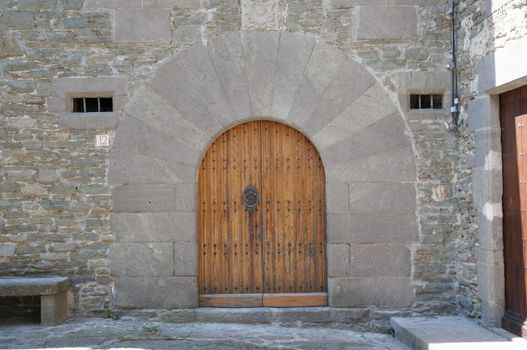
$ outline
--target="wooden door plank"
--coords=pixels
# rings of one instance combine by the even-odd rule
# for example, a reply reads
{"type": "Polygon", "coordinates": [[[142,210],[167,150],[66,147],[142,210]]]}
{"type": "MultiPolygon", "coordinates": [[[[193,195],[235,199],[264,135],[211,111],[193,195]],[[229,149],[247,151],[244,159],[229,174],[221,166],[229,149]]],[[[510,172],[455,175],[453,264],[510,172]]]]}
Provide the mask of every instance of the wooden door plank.
{"type": "Polygon", "coordinates": [[[210,294],[206,295],[202,294],[199,298],[199,302],[200,306],[205,307],[230,307],[234,308],[239,307],[261,307],[263,304],[262,300],[264,295],[260,293],[255,294],[210,294]]]}
{"type": "MultiPolygon", "coordinates": [[[[199,277],[198,278],[200,295],[222,295],[251,294],[263,292],[280,293],[327,292],[325,218],[325,174],[318,152],[307,138],[294,129],[282,124],[268,121],[255,121],[235,126],[218,137],[212,144],[203,159],[198,180],[199,277]],[[254,185],[260,196],[256,209],[248,211],[242,200],[244,188],[254,185]]],[[[206,297],[203,303],[210,303],[206,297]]]]}
{"type": "Polygon", "coordinates": [[[328,305],[328,298],[327,293],[274,293],[270,294],[266,292],[263,296],[263,301],[262,305],[265,307],[303,307],[326,306],[328,305]]]}
{"type": "Polygon", "coordinates": [[[294,129],[282,124],[271,122],[264,122],[263,144],[265,165],[263,169],[262,193],[266,196],[266,236],[264,270],[265,293],[327,292],[325,212],[325,174],[318,152],[310,141],[303,135],[294,129]]]}
{"type": "Polygon", "coordinates": [[[242,201],[243,191],[249,185],[260,187],[261,172],[260,168],[261,156],[258,121],[233,127],[217,138],[208,149],[203,159],[198,180],[198,212],[199,272],[198,281],[200,294],[235,294],[260,292],[263,284],[261,243],[255,240],[258,236],[254,233],[261,227],[259,214],[247,211],[242,201]]]}

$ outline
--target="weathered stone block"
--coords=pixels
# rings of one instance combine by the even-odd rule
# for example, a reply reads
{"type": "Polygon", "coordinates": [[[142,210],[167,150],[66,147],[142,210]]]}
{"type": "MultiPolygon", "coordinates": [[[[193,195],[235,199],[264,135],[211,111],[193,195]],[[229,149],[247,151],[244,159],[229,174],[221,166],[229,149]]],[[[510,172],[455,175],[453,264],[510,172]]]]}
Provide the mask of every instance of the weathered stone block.
{"type": "Polygon", "coordinates": [[[239,118],[246,118],[253,115],[251,107],[249,92],[249,84],[245,76],[246,66],[245,56],[242,45],[240,34],[236,32],[221,37],[212,39],[207,45],[209,55],[224,89],[227,97],[235,115],[239,118]]]}
{"type": "Polygon", "coordinates": [[[41,325],[46,326],[54,326],[59,324],[63,322],[68,316],[68,307],[67,294],[65,290],[61,292],[53,295],[41,295],[41,325]]]}
{"type": "Polygon", "coordinates": [[[17,93],[27,93],[31,92],[35,90],[35,85],[33,80],[16,80],[8,83],[8,86],[11,91],[17,93]]]}
{"type": "Polygon", "coordinates": [[[358,132],[380,120],[398,111],[380,84],[375,84],[368,89],[356,100],[352,103],[340,114],[321,130],[315,134],[313,140],[319,149],[323,149],[350,137],[354,133],[358,132]]]}
{"type": "Polygon", "coordinates": [[[343,52],[334,46],[318,41],[314,48],[308,63],[302,75],[303,76],[297,87],[289,112],[289,121],[295,125],[302,126],[317,107],[317,103],[321,96],[340,71],[342,66],[347,58],[343,52]]]}
{"type": "MultiPolygon", "coordinates": [[[[501,202],[503,192],[502,171],[503,170],[490,167],[486,169],[481,167],[475,167],[472,176],[473,185],[476,190],[473,195],[475,205],[478,210],[483,211],[484,207],[487,203],[492,204],[497,204],[501,202]]],[[[500,153],[496,153],[496,157],[500,157],[500,153]]]]}
{"type": "Polygon", "coordinates": [[[359,8],[356,28],[356,39],[411,39],[417,37],[417,17],[416,8],[411,6],[365,6],[359,8]]]}
{"type": "Polygon", "coordinates": [[[194,149],[166,134],[152,128],[137,119],[129,117],[125,117],[121,121],[117,130],[113,148],[144,155],[175,163],[180,163],[193,166],[197,166],[201,155],[198,151],[194,149]]]}
{"type": "Polygon", "coordinates": [[[279,33],[251,32],[242,32],[242,45],[245,55],[246,68],[245,73],[248,85],[253,117],[261,117],[270,116],[272,112],[272,104],[274,80],[276,69],[276,61],[279,36],[279,33]]]}
{"type": "Polygon", "coordinates": [[[395,308],[408,307],[412,304],[414,297],[410,278],[404,277],[360,277],[356,278],[329,278],[329,305],[333,307],[366,307],[395,308]]]}
{"type": "Polygon", "coordinates": [[[84,8],[88,9],[109,8],[118,8],[122,9],[131,8],[140,8],[142,0],[86,0],[84,4],[84,8]]]}
{"type": "Polygon", "coordinates": [[[503,226],[502,203],[486,203],[482,208],[478,208],[477,220],[478,226],[478,236],[480,248],[488,250],[495,250],[497,251],[503,248],[503,241],[502,237],[503,233],[503,226]]]}
{"type": "Polygon", "coordinates": [[[11,29],[22,30],[33,29],[36,25],[33,11],[25,11],[7,10],[0,13],[0,29],[11,28],[11,29]]]}
{"type": "Polygon", "coordinates": [[[356,6],[376,6],[385,5],[386,0],[323,0],[324,7],[331,9],[335,9],[348,8],[356,6]]]}
{"type": "Polygon", "coordinates": [[[351,182],[363,182],[367,181],[390,182],[411,182],[416,180],[416,169],[414,153],[412,147],[403,147],[388,150],[328,166],[326,172],[328,181],[351,182]]]}
{"type": "Polygon", "coordinates": [[[203,131],[190,122],[177,110],[160,96],[147,87],[141,87],[133,96],[127,106],[125,114],[134,118],[144,123],[157,131],[171,136],[175,139],[201,152],[211,140],[204,135],[203,131]]]}
{"type": "Polygon", "coordinates": [[[196,187],[195,183],[187,183],[183,184],[176,184],[176,206],[177,210],[182,212],[189,211],[194,212],[196,205],[196,187]]]}
{"type": "Polygon", "coordinates": [[[358,133],[356,133],[320,151],[323,160],[326,167],[330,167],[335,164],[342,163],[357,159],[375,155],[383,152],[392,151],[401,148],[408,148],[412,147],[411,141],[405,126],[404,122],[399,113],[394,113],[380,120],[365,128],[358,133]]]}
{"type": "Polygon", "coordinates": [[[474,141],[475,145],[474,154],[475,158],[474,161],[474,165],[489,171],[492,170],[497,170],[501,171],[502,167],[501,152],[502,148],[501,141],[501,129],[483,129],[474,133],[474,141]]]}
{"type": "Polygon", "coordinates": [[[328,277],[348,277],[350,269],[350,246],[346,244],[328,244],[327,248],[328,270],[328,277]]]}
{"type": "Polygon", "coordinates": [[[377,214],[398,213],[414,213],[416,208],[416,201],[415,188],[414,184],[400,183],[352,183],[350,186],[350,212],[356,214],[362,213],[367,214],[379,213],[377,214]]]}
{"type": "Polygon", "coordinates": [[[418,240],[418,232],[415,214],[381,214],[375,213],[373,214],[328,214],[327,219],[327,234],[329,243],[406,243],[418,240]]]}
{"type": "Polygon", "coordinates": [[[123,276],[136,277],[140,276],[151,277],[156,277],[173,276],[174,270],[174,252],[172,243],[116,243],[110,248],[109,255],[111,271],[114,276],[123,276]]]}
{"type": "Polygon", "coordinates": [[[169,212],[165,213],[115,213],[112,217],[112,230],[118,242],[192,242],[196,241],[196,216],[194,212],[187,212],[183,213],[177,212],[169,212]]]}
{"type": "Polygon", "coordinates": [[[346,183],[330,182],[326,184],[326,192],[327,212],[332,214],[341,213],[349,213],[350,206],[349,201],[349,185],[346,183]]]}
{"type": "Polygon", "coordinates": [[[119,122],[119,117],[117,113],[111,112],[105,112],[101,113],[94,113],[84,114],[80,115],[76,113],[68,113],[61,115],[60,119],[59,124],[62,129],[112,129],[116,128],[119,122]]]}
{"type": "Polygon", "coordinates": [[[121,277],[116,279],[116,302],[117,306],[125,308],[138,308],[159,309],[182,308],[190,308],[197,307],[198,295],[197,280],[193,277],[121,277]]]}
{"type": "Polygon", "coordinates": [[[197,9],[203,6],[200,1],[190,0],[143,0],[142,2],[144,8],[166,8],[187,9],[197,9]]]}
{"type": "Polygon", "coordinates": [[[23,55],[23,52],[18,44],[18,43],[15,38],[11,37],[6,37],[0,36],[0,58],[12,57],[21,56],[23,55]]]}
{"type": "Polygon", "coordinates": [[[52,295],[59,294],[66,291],[70,284],[68,277],[49,276],[51,277],[8,277],[0,278],[0,296],[21,296],[44,295],[52,295]]]}
{"type": "Polygon", "coordinates": [[[353,277],[409,277],[411,270],[411,256],[410,251],[406,246],[397,244],[352,244],[350,247],[350,260],[349,275],[353,277]]]}
{"type": "Polygon", "coordinates": [[[149,84],[153,91],[161,96],[185,117],[189,121],[205,132],[207,136],[211,137],[218,134],[224,127],[230,127],[234,121],[234,115],[231,107],[215,71],[206,47],[202,45],[194,45],[191,49],[183,51],[158,69],[156,74],[149,84]]]}
{"type": "Polygon", "coordinates": [[[278,0],[267,0],[263,1],[259,0],[241,0],[242,29],[247,30],[278,30],[280,9],[279,2],[278,0]]]}
{"type": "Polygon", "coordinates": [[[121,9],[116,11],[115,16],[114,37],[116,42],[121,43],[134,43],[138,42],[145,43],[170,43],[172,37],[172,33],[170,11],[166,9],[121,9]]]}
{"type": "Polygon", "coordinates": [[[53,95],[56,96],[68,96],[73,93],[106,93],[111,92],[116,95],[126,95],[127,83],[127,78],[124,76],[99,76],[97,77],[71,77],[53,78],[51,86],[53,95]]]}
{"type": "Polygon", "coordinates": [[[146,183],[172,184],[176,183],[193,181],[196,175],[196,169],[188,165],[175,163],[152,157],[114,148],[110,154],[108,180],[110,184],[118,184],[133,183],[137,184],[146,183]]]}
{"type": "Polygon", "coordinates": [[[347,107],[360,97],[366,90],[374,85],[375,81],[372,75],[360,64],[352,60],[347,60],[340,69],[336,77],[327,88],[317,103],[317,106],[308,120],[305,129],[309,134],[314,135],[340,114],[345,111],[347,107]]]}
{"type": "Polygon", "coordinates": [[[482,129],[498,129],[500,128],[499,113],[499,103],[498,98],[489,95],[485,95],[476,98],[468,103],[468,112],[469,117],[468,124],[472,131],[478,131],[482,129]]]}
{"type": "Polygon", "coordinates": [[[174,243],[174,276],[197,276],[197,262],[198,258],[197,253],[197,245],[194,243],[185,242],[181,243],[174,243]]]}
{"type": "Polygon", "coordinates": [[[118,213],[161,212],[169,212],[176,211],[176,207],[175,186],[163,184],[150,184],[134,185],[133,184],[116,187],[112,190],[113,208],[114,213],[118,213]]]}
{"type": "Polygon", "coordinates": [[[0,257],[6,257],[13,256],[15,255],[16,245],[16,244],[7,243],[3,243],[1,244],[0,245],[0,257]]]}
{"type": "Polygon", "coordinates": [[[293,101],[298,84],[302,80],[304,71],[308,63],[316,41],[315,37],[287,32],[281,32],[276,63],[276,75],[274,85],[272,107],[272,115],[276,117],[283,118],[287,117],[293,101]]]}

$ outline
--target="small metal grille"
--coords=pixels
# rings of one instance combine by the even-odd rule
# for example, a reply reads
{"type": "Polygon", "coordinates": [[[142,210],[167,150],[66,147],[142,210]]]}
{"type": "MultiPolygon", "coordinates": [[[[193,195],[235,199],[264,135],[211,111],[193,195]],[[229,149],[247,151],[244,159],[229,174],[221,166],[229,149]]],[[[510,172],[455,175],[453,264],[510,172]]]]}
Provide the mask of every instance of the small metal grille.
{"type": "Polygon", "coordinates": [[[113,97],[79,97],[77,98],[73,98],[73,113],[85,113],[108,112],[113,112],[113,97]]]}
{"type": "Polygon", "coordinates": [[[443,95],[435,94],[410,94],[410,109],[443,109],[443,95]]]}

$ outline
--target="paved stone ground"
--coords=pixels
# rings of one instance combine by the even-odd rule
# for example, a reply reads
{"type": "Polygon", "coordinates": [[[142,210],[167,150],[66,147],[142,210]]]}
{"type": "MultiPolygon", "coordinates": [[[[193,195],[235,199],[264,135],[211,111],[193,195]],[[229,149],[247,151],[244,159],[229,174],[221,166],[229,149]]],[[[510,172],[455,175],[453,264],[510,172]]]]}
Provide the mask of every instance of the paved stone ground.
{"type": "Polygon", "coordinates": [[[202,323],[174,324],[153,322],[131,317],[126,317],[120,320],[102,319],[76,319],[56,327],[44,327],[34,324],[0,324],[0,349],[37,349],[41,348],[110,349],[212,349],[216,350],[229,349],[342,349],[364,350],[375,349],[398,350],[408,350],[389,335],[372,333],[361,333],[347,330],[319,328],[292,328],[275,325],[253,325],[202,323]]]}

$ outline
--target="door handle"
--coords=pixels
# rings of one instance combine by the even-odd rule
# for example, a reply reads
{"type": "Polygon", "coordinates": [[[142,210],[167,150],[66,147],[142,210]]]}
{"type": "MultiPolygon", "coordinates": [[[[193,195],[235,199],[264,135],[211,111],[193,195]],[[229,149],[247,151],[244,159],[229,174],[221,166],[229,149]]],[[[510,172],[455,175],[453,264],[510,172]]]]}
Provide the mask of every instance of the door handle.
{"type": "Polygon", "coordinates": [[[251,212],[257,207],[259,196],[257,190],[254,186],[247,186],[244,190],[243,197],[243,201],[248,210],[251,212]]]}

